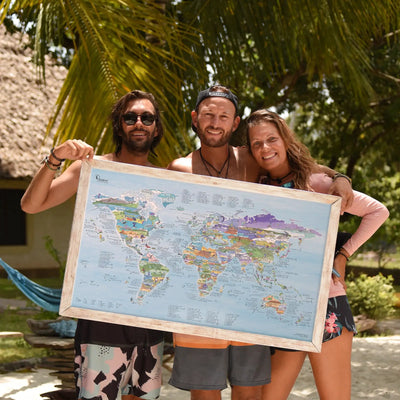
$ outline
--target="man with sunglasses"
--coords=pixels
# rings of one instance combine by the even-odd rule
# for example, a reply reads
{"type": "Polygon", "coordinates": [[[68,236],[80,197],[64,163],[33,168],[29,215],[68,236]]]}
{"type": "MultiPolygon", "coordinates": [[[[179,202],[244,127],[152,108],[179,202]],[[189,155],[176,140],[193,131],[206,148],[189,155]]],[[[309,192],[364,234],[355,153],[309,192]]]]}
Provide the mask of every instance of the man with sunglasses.
{"type": "MultiPolygon", "coordinates": [[[[163,343],[163,332],[153,330],[80,319],[78,324],[75,336],[75,374],[77,398],[82,400],[101,399],[115,400],[121,390],[123,400],[144,399],[158,399],[161,386],[163,343]]],[[[123,96],[114,106],[111,115],[115,152],[100,156],[100,159],[152,167],[156,167],[148,161],[148,156],[160,141],[163,135],[163,128],[158,105],[153,94],[135,90],[123,96]]],[[[69,140],[54,148],[44,159],[41,166],[26,191],[21,201],[21,208],[28,213],[37,213],[63,203],[77,192],[82,160],[94,158],[93,147],[80,140],[69,140]],[[77,160],[59,176],[54,178],[64,159],[77,160]]]]}

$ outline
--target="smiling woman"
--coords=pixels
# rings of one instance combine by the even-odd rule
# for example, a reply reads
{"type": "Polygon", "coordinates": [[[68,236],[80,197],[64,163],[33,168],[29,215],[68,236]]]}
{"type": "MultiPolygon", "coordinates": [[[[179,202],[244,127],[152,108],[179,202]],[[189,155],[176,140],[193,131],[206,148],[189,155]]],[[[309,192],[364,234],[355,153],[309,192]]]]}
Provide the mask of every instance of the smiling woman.
{"type": "MultiPolygon", "coordinates": [[[[353,235],[336,251],[333,266],[337,274],[332,274],[327,307],[322,347],[321,353],[289,352],[284,349],[276,349],[271,362],[272,368],[271,383],[263,387],[263,399],[283,400],[287,398],[307,356],[311,363],[319,395],[325,399],[336,398],[351,399],[351,354],[353,335],[357,332],[346,294],[345,272],[348,259],[363,243],[369,239],[387,218],[389,213],[384,205],[362,193],[354,192],[353,205],[344,209],[348,213],[362,217],[361,224],[353,235]],[[331,382],[341,382],[337,387],[332,387],[331,382]]],[[[278,114],[265,109],[261,109],[252,113],[248,119],[247,136],[249,147],[259,166],[266,171],[267,175],[262,183],[324,193],[327,193],[333,179],[321,173],[314,173],[316,165],[307,148],[297,138],[295,134],[278,114]]]]}
{"type": "Polygon", "coordinates": [[[261,123],[263,124],[255,125],[252,129],[250,145],[252,154],[258,162],[260,166],[268,172],[268,177],[272,184],[275,182],[280,185],[291,180],[293,174],[286,156],[287,149],[284,141],[275,125],[270,123],[261,123]]]}
{"type": "Polygon", "coordinates": [[[292,187],[305,190],[310,190],[309,179],[317,164],[310,154],[308,148],[300,142],[282,118],[277,114],[263,108],[252,113],[248,120],[247,139],[249,149],[259,165],[268,174],[263,179],[262,183],[280,186],[284,183],[293,182],[292,187]]]}

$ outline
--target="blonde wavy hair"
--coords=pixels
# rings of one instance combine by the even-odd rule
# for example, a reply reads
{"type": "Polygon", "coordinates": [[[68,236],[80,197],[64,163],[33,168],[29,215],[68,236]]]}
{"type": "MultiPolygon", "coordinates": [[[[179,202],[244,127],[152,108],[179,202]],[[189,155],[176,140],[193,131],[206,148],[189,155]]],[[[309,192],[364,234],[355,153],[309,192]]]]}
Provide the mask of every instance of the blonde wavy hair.
{"type": "Polygon", "coordinates": [[[255,126],[265,123],[271,123],[275,125],[279,133],[285,144],[288,161],[294,176],[293,180],[295,189],[310,190],[309,181],[311,174],[318,169],[318,165],[311,155],[308,149],[304,144],[300,142],[296,135],[279,115],[267,109],[260,109],[252,113],[247,120],[247,126],[246,133],[249,150],[251,153],[251,148],[249,136],[249,129],[255,126]]]}

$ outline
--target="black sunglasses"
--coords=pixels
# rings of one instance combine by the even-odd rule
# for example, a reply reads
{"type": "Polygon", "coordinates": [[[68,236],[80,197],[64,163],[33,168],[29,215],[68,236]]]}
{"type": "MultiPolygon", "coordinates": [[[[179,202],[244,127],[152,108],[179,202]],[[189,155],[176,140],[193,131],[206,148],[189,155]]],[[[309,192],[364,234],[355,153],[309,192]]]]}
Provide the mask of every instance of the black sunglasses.
{"type": "Polygon", "coordinates": [[[152,114],[148,112],[144,112],[143,114],[137,114],[133,112],[129,112],[121,116],[126,124],[127,125],[134,125],[136,124],[139,117],[144,126],[149,126],[153,124],[156,118],[155,115],[152,114]]]}

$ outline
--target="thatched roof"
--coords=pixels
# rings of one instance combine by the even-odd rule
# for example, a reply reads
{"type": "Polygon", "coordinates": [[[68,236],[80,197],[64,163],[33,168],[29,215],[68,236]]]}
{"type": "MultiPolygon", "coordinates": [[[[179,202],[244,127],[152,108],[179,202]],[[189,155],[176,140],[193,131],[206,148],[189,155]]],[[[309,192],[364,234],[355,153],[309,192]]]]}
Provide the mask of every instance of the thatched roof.
{"type": "Polygon", "coordinates": [[[48,121],[53,111],[55,102],[66,74],[66,69],[62,67],[53,65],[48,60],[46,67],[46,85],[38,83],[36,67],[31,61],[32,55],[32,50],[23,47],[27,39],[19,34],[11,35],[7,33],[5,27],[0,24],[0,179],[29,179],[34,175],[38,168],[41,160],[51,147],[52,140],[43,141],[48,121]]]}

